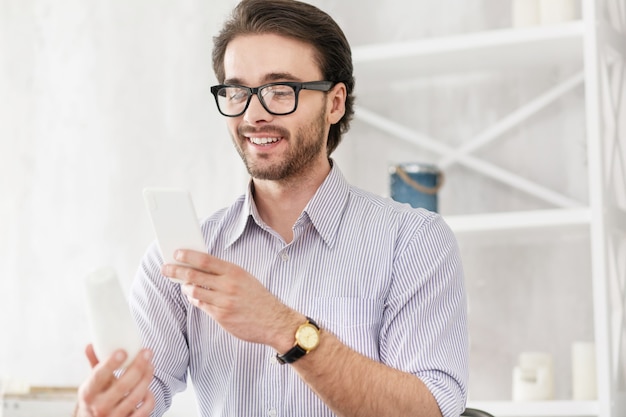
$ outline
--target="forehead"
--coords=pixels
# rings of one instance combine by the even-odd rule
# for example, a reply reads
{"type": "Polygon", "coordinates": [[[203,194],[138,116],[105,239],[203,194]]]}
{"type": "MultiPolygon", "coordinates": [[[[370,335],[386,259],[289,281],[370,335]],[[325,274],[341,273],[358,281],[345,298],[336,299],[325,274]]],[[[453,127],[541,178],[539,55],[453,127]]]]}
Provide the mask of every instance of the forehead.
{"type": "Polygon", "coordinates": [[[315,48],[310,44],[294,39],[274,34],[256,34],[252,35],[240,35],[229,42],[224,55],[224,68],[225,80],[252,86],[280,79],[285,80],[308,81],[321,80],[322,74],[318,63],[315,58],[315,48]]]}

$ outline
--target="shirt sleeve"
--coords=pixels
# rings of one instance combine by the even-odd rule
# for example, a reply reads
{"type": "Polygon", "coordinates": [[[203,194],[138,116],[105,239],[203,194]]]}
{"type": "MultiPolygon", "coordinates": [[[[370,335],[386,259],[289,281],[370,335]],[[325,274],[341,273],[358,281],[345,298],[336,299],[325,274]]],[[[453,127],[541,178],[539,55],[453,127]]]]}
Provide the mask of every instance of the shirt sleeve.
{"type": "Polygon", "coordinates": [[[458,417],[465,408],[467,393],[469,345],[468,341],[466,292],[458,245],[452,232],[439,215],[433,213],[416,231],[416,227],[403,227],[407,232],[399,239],[393,270],[393,279],[381,335],[381,360],[391,366],[413,374],[422,380],[434,396],[444,417],[458,417]]]}
{"type": "Polygon", "coordinates": [[[141,262],[131,289],[129,302],[131,311],[141,335],[143,346],[150,349],[154,352],[153,363],[155,370],[155,375],[150,387],[155,397],[155,407],[151,416],[160,417],[170,408],[174,394],[183,391],[186,387],[186,381],[189,358],[186,321],[187,313],[187,304],[178,284],[161,275],[160,271],[162,260],[155,242],[148,249],[141,262]]]}

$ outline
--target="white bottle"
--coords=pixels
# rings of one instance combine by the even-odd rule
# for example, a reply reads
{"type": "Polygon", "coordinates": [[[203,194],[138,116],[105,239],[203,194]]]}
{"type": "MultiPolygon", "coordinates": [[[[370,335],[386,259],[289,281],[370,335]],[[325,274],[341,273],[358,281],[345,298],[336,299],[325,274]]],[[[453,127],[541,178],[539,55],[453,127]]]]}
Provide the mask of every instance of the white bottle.
{"type": "Polygon", "coordinates": [[[125,350],[127,354],[127,359],[121,368],[129,365],[141,348],[141,340],[116,273],[112,268],[103,267],[86,276],[85,281],[87,316],[91,327],[92,341],[95,353],[99,361],[105,360],[115,351],[119,349],[125,350]]]}

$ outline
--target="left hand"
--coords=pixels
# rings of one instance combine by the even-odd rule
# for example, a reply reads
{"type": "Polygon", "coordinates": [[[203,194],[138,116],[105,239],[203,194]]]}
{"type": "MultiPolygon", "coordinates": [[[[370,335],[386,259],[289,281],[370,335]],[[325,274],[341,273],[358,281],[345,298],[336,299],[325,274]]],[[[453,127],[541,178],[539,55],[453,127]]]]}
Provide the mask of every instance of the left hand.
{"type": "Polygon", "coordinates": [[[237,338],[247,341],[271,346],[281,353],[293,345],[293,331],[305,320],[304,316],[288,307],[267,290],[255,277],[237,265],[217,258],[209,254],[190,250],[178,250],[175,255],[176,260],[186,265],[164,264],[161,271],[164,276],[177,279],[183,282],[181,286],[182,291],[193,305],[201,309],[213,318],[227,331],[237,338]]]}

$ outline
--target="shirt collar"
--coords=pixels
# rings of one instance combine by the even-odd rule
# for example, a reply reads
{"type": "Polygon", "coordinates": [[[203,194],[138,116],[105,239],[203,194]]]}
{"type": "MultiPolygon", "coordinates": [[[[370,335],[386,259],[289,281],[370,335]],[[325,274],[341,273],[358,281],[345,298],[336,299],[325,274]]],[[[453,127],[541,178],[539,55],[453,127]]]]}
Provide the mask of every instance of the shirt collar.
{"type": "MultiPolygon", "coordinates": [[[[336,235],[349,195],[349,186],[335,162],[331,160],[331,170],[324,181],[306,206],[296,223],[302,222],[307,215],[311,222],[326,244],[332,247],[336,239],[336,235]]],[[[255,204],[253,194],[253,182],[250,180],[231,235],[226,246],[234,244],[243,234],[250,221],[267,231],[268,227],[260,217],[255,204]]]]}
{"type": "Polygon", "coordinates": [[[243,197],[242,201],[240,197],[241,204],[238,210],[237,219],[234,223],[235,225],[227,242],[226,247],[229,247],[239,239],[244,232],[249,221],[255,221],[258,223],[263,223],[257,211],[253,196],[253,183],[250,179],[246,192],[243,197]]]}
{"type": "Polygon", "coordinates": [[[330,172],[327,177],[304,209],[304,213],[306,213],[317,231],[328,246],[332,247],[335,241],[338,228],[346,206],[348,202],[349,190],[349,185],[343,176],[336,163],[331,160],[332,167],[330,172]]]}

